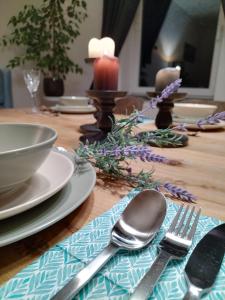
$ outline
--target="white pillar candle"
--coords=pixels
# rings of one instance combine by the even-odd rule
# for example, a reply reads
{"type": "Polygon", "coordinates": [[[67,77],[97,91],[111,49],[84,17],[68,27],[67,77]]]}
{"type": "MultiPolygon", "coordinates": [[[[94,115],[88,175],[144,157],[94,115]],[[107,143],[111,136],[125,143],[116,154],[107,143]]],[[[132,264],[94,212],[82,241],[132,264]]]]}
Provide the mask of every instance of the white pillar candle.
{"type": "Polygon", "coordinates": [[[93,38],[89,41],[88,48],[88,57],[91,58],[96,58],[101,57],[104,55],[111,57],[114,57],[115,49],[115,43],[112,38],[107,37],[105,37],[101,39],[93,38]]]}
{"type": "Polygon", "coordinates": [[[160,92],[168,85],[174,81],[180,78],[180,70],[181,70],[180,66],[175,67],[177,68],[165,68],[158,71],[156,75],[155,84],[155,88],[156,92],[160,92]]]}
{"type": "Polygon", "coordinates": [[[88,47],[88,57],[90,58],[94,58],[101,57],[103,54],[102,44],[100,40],[96,38],[92,38],[89,42],[88,47]]]}
{"type": "Polygon", "coordinates": [[[104,55],[111,57],[114,57],[115,49],[115,43],[112,38],[106,37],[105,37],[100,40],[101,42],[101,43],[103,54],[104,55]]]}

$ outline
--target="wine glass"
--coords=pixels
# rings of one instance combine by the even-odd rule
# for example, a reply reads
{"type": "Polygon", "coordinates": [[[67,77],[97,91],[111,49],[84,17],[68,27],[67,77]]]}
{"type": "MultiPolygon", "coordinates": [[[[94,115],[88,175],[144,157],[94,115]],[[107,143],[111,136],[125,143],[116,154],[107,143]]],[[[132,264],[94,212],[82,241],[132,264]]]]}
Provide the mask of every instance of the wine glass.
{"type": "Polygon", "coordinates": [[[31,97],[33,105],[32,110],[33,113],[35,113],[39,112],[39,105],[37,97],[37,93],[40,82],[40,70],[32,69],[28,70],[24,70],[23,73],[24,80],[31,97]]]}

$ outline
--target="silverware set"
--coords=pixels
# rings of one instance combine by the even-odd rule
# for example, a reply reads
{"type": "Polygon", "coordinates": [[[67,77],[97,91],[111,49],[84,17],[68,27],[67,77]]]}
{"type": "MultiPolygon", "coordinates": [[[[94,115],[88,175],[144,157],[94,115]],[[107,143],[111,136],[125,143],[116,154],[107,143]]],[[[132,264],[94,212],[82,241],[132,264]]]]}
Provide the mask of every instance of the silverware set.
{"type": "Polygon", "coordinates": [[[159,249],[159,253],[156,259],[152,265],[150,269],[143,278],[137,287],[134,293],[130,299],[146,299],[151,293],[160,276],[164,270],[170,260],[175,259],[182,259],[188,252],[192,243],[192,240],[195,233],[201,209],[197,209],[197,214],[194,216],[195,207],[192,208],[188,217],[186,218],[190,209],[188,205],[185,209],[183,204],[179,209],[172,222],[167,232],[164,237],[159,244],[158,249],[159,249]],[[193,224],[191,222],[193,218],[193,224]]]}
{"type": "MultiPolygon", "coordinates": [[[[166,201],[162,194],[153,190],[145,190],[137,195],[128,205],[112,229],[110,242],[106,248],[71,280],[51,299],[58,300],[68,300],[73,298],[101,268],[109,259],[121,249],[132,250],[141,249],[149,244],[159,230],[166,214],[166,201]]],[[[148,299],[152,292],[157,282],[170,260],[175,260],[182,259],[188,254],[195,234],[201,211],[199,208],[181,205],[178,210],[168,230],[158,246],[158,255],[151,267],[139,283],[130,299],[137,300],[148,299]]],[[[213,284],[222,262],[225,250],[225,224],[216,227],[212,230],[202,239],[194,250],[189,260],[185,269],[186,278],[188,289],[184,299],[189,300],[200,299],[203,292],[208,291],[213,284]],[[204,272],[204,259],[210,261],[206,273],[204,272]],[[203,252],[206,256],[202,261],[201,256],[204,257],[203,252]],[[206,279],[209,272],[210,280],[206,279]],[[201,261],[200,265],[197,261],[201,261]]]]}

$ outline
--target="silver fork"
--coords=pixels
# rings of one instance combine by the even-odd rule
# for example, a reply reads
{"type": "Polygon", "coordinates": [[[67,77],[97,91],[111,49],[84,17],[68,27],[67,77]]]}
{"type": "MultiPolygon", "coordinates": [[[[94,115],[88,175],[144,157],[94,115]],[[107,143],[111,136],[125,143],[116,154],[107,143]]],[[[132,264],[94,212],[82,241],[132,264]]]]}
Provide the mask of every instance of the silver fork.
{"type": "Polygon", "coordinates": [[[182,217],[181,214],[185,205],[181,205],[176,214],[169,228],[164,237],[159,244],[158,249],[159,253],[156,259],[152,265],[150,269],[140,282],[130,299],[135,300],[147,299],[153,291],[154,287],[164,270],[170,260],[175,259],[180,259],[184,257],[188,252],[192,243],[192,240],[195,233],[201,209],[198,209],[196,215],[194,216],[195,207],[192,207],[191,212],[188,205],[184,210],[182,217]],[[190,211],[189,216],[187,216],[189,211],[190,211]]]}

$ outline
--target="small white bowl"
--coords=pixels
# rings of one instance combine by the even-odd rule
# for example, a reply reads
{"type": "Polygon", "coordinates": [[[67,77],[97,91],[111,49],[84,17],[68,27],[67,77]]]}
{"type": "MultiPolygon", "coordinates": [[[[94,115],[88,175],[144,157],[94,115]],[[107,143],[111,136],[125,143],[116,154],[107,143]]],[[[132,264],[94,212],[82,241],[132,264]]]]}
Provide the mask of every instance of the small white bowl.
{"type": "Polygon", "coordinates": [[[90,99],[88,97],[78,96],[64,96],[60,97],[59,103],[62,105],[75,106],[87,106],[89,103],[90,99]]]}
{"type": "Polygon", "coordinates": [[[175,103],[174,106],[173,110],[174,116],[181,118],[194,118],[192,119],[202,118],[206,117],[214,113],[214,112],[217,108],[217,106],[215,105],[200,104],[190,103],[175,103]]]}
{"type": "Polygon", "coordinates": [[[42,164],[50,152],[51,148],[57,137],[57,133],[54,129],[44,126],[36,124],[6,123],[1,123],[0,128],[0,193],[10,189],[15,188],[25,181],[29,179],[42,164]]]}

